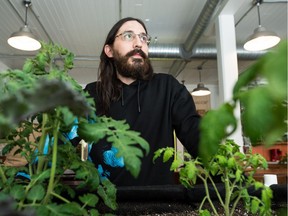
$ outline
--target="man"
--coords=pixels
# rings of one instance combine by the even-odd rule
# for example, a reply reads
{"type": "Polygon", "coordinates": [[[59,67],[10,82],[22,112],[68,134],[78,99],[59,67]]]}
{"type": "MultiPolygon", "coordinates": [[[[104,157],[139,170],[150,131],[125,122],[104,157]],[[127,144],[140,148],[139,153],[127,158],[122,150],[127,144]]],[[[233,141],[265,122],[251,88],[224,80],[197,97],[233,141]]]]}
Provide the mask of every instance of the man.
{"type": "Polygon", "coordinates": [[[100,58],[101,60],[99,68],[99,81],[88,84],[85,89],[95,99],[97,115],[105,115],[117,120],[126,120],[132,130],[140,132],[142,137],[147,140],[150,145],[150,151],[148,156],[143,158],[140,173],[138,178],[134,178],[130,173],[123,168],[125,161],[121,158],[116,158],[117,149],[113,148],[109,144],[103,141],[92,146],[90,153],[92,159],[102,176],[109,178],[116,186],[124,186],[165,185],[175,183],[175,178],[173,172],[169,171],[170,163],[163,163],[159,158],[154,164],[152,160],[155,151],[161,148],[169,146],[174,148],[174,131],[189,153],[195,157],[197,155],[199,139],[199,131],[198,127],[200,118],[195,109],[195,105],[192,97],[185,87],[170,75],[153,73],[153,69],[148,58],[148,46],[151,38],[147,33],[146,27],[142,21],[134,18],[128,17],[117,22],[110,31],[105,42],[100,58]]]}

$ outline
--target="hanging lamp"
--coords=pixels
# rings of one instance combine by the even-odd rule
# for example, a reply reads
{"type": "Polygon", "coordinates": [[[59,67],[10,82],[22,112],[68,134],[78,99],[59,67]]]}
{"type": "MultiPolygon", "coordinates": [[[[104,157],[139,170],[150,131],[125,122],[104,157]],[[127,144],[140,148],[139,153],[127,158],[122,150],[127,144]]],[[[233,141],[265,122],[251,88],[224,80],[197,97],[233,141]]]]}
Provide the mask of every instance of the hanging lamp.
{"type": "Polygon", "coordinates": [[[201,76],[202,66],[198,66],[197,68],[199,73],[199,84],[198,82],[196,89],[195,87],[191,93],[193,96],[206,96],[211,94],[210,90],[206,87],[205,88],[204,83],[201,82],[201,76]]]}
{"type": "Polygon", "coordinates": [[[250,36],[249,36],[244,45],[244,49],[250,51],[259,51],[263,50],[268,49],[276,45],[280,42],[280,38],[276,33],[271,31],[267,31],[264,27],[261,26],[260,11],[260,2],[261,4],[262,0],[256,0],[257,9],[258,15],[258,26],[254,31],[254,33],[250,36]]]}
{"type": "Polygon", "coordinates": [[[23,2],[25,6],[25,20],[24,27],[21,27],[19,31],[18,32],[14,32],[7,41],[9,45],[17,49],[25,51],[33,51],[37,50],[41,48],[41,44],[37,39],[37,38],[31,31],[28,26],[27,21],[27,17],[28,9],[31,5],[31,1],[29,0],[24,0],[23,2]]]}

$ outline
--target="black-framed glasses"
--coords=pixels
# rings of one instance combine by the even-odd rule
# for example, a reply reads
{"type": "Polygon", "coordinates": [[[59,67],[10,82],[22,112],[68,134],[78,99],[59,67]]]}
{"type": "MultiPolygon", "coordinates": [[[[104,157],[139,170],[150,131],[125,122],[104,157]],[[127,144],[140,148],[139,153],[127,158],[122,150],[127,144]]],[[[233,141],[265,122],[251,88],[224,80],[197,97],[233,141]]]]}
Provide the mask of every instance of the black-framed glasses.
{"type": "Polygon", "coordinates": [[[126,31],[124,32],[119,34],[114,37],[116,38],[121,36],[121,39],[124,41],[133,41],[135,39],[136,35],[137,35],[142,43],[146,43],[148,46],[151,40],[151,36],[145,33],[135,34],[134,32],[130,31],[126,31]]]}

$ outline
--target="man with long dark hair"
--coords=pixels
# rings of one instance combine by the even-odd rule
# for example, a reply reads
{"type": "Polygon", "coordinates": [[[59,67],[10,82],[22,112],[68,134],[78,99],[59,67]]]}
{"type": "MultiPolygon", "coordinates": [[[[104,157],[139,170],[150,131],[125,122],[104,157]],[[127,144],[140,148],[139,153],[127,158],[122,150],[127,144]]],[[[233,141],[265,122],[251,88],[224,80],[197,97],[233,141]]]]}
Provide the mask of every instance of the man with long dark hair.
{"type": "Polygon", "coordinates": [[[88,84],[85,89],[95,99],[97,115],[105,115],[117,120],[126,120],[132,130],[140,132],[142,137],[147,140],[150,146],[150,151],[148,156],[142,159],[141,170],[138,178],[134,178],[130,173],[123,168],[125,161],[121,158],[116,158],[117,149],[113,148],[109,143],[102,141],[92,146],[90,153],[92,160],[96,165],[101,175],[106,177],[117,186],[135,186],[175,184],[175,178],[173,174],[169,169],[169,163],[163,163],[158,159],[154,164],[152,160],[155,151],[161,148],[169,146],[174,148],[174,132],[189,153],[195,157],[197,156],[199,139],[199,122],[200,118],[196,111],[194,102],[192,97],[183,84],[180,84],[172,75],[154,73],[152,66],[148,57],[148,46],[151,38],[148,34],[144,23],[138,19],[130,17],[119,20],[108,33],[100,58],[99,75],[99,81],[88,84]]]}

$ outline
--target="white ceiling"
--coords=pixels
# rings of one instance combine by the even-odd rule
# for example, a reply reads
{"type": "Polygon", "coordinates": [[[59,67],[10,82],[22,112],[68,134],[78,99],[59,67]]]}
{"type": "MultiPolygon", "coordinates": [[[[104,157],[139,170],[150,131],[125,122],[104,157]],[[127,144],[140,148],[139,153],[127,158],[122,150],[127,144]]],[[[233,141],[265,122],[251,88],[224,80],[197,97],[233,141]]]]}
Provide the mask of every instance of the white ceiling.
{"type": "MultiPolygon", "coordinates": [[[[188,38],[190,33],[194,28],[203,9],[208,4],[212,2],[218,2],[209,21],[193,45],[194,49],[204,44],[216,49],[216,41],[214,21],[228,0],[206,0],[107,0],[32,0],[31,10],[28,11],[28,25],[36,36],[44,41],[59,44],[73,52],[76,56],[75,61],[75,68],[70,72],[73,77],[82,84],[96,80],[100,54],[106,35],[112,26],[121,18],[129,16],[140,18],[145,22],[149,33],[153,38],[151,47],[165,45],[178,47],[183,45],[188,38]]],[[[19,30],[24,24],[25,8],[22,0],[0,0],[0,67],[1,62],[11,68],[21,68],[24,60],[36,53],[16,50],[7,44],[7,40],[12,33],[19,30]]],[[[269,30],[276,32],[282,39],[287,39],[287,0],[263,0],[260,9],[262,26],[269,30]]],[[[178,81],[185,80],[185,84],[196,84],[199,80],[197,67],[203,64],[202,81],[206,84],[218,84],[217,61],[215,56],[211,57],[191,58],[183,70],[177,74],[178,81]]],[[[244,3],[234,15],[237,45],[241,49],[245,40],[254,30],[258,26],[257,9],[250,0],[238,0],[244,3]]],[[[155,72],[170,73],[175,60],[163,54],[156,58],[151,55],[155,72]]],[[[241,72],[255,60],[255,56],[247,54],[248,58],[244,58],[238,55],[239,72],[241,72]]],[[[209,48],[204,50],[209,53],[209,48]]]]}

